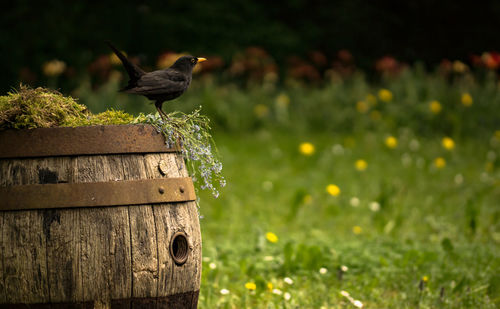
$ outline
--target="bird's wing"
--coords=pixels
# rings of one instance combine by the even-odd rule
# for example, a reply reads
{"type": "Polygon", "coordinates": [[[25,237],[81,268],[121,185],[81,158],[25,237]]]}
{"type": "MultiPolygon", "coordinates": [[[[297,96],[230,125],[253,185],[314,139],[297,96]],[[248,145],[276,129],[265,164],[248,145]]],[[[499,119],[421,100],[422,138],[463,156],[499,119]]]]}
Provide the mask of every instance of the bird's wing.
{"type": "Polygon", "coordinates": [[[132,88],[127,90],[126,92],[144,95],[157,95],[180,92],[184,91],[188,85],[187,77],[182,74],[175,72],[163,70],[164,71],[156,71],[148,73],[144,75],[137,81],[136,86],[132,88]]]}

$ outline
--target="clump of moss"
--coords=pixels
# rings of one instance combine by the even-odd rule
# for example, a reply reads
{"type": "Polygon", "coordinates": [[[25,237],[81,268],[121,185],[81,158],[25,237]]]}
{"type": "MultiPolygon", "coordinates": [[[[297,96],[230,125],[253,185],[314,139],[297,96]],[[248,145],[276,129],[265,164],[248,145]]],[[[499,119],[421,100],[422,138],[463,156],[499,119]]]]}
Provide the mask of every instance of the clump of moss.
{"type": "Polygon", "coordinates": [[[23,85],[21,85],[19,90],[10,93],[6,96],[0,96],[0,129],[26,129],[46,127],[69,127],[99,125],[113,125],[130,124],[134,122],[135,116],[121,111],[112,109],[98,114],[93,114],[87,109],[85,105],[77,103],[74,98],[65,96],[58,92],[53,90],[42,88],[33,89],[23,85]]]}
{"type": "Polygon", "coordinates": [[[73,98],[62,96],[59,92],[42,88],[38,88],[34,89],[21,85],[18,91],[8,93],[8,95],[0,97],[0,128],[12,128],[16,129],[31,128],[67,126],[71,123],[83,121],[88,117],[89,113],[84,105],[77,103],[73,98]]]}
{"type": "Polygon", "coordinates": [[[121,125],[130,124],[134,122],[135,117],[132,115],[122,111],[118,110],[111,109],[104,112],[97,114],[90,114],[85,120],[79,119],[70,125],[73,126],[79,126],[100,125],[121,125]]]}
{"type": "Polygon", "coordinates": [[[179,146],[180,151],[188,165],[189,172],[195,182],[199,176],[201,189],[209,189],[216,198],[219,194],[217,187],[222,187],[226,184],[222,174],[222,165],[218,157],[215,145],[210,133],[209,119],[205,116],[200,114],[200,108],[189,114],[175,112],[168,114],[167,120],[162,119],[159,115],[141,114],[137,117],[121,111],[109,110],[99,114],[93,114],[83,105],[76,102],[73,98],[64,96],[58,92],[42,88],[32,89],[22,85],[19,90],[0,97],[0,129],[17,129],[66,126],[74,127],[79,126],[135,124],[142,123],[152,125],[165,136],[167,147],[179,146]]]}

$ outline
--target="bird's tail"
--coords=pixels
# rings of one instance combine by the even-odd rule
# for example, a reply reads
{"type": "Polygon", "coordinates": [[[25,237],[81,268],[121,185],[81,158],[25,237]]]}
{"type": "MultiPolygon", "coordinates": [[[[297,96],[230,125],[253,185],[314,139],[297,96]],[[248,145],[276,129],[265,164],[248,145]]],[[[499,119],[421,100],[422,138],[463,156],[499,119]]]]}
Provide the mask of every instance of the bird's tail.
{"type": "Polygon", "coordinates": [[[140,68],[136,65],[134,64],[121,52],[110,42],[106,41],[107,44],[113,51],[121,61],[129,76],[130,80],[128,86],[121,90],[125,90],[129,88],[134,87],[137,81],[141,76],[145,74],[145,72],[140,68]]]}

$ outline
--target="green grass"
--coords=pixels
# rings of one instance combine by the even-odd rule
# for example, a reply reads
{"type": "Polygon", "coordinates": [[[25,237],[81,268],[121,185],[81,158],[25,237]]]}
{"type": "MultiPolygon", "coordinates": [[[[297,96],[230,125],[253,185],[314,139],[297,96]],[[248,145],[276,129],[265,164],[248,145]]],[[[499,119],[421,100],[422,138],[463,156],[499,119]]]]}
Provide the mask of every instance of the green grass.
{"type": "Polygon", "coordinates": [[[224,171],[228,184],[217,201],[202,191],[201,204],[204,261],[199,308],[354,308],[347,298],[340,295],[342,289],[369,308],[496,308],[500,302],[500,206],[500,173],[497,169],[485,171],[488,153],[498,153],[500,141],[493,139],[490,144],[473,140],[456,141],[456,147],[451,151],[442,148],[440,139],[418,139],[404,129],[398,137],[397,149],[388,149],[384,143],[385,135],[368,133],[358,136],[343,136],[328,134],[295,136],[275,131],[260,130],[251,134],[235,135],[219,134],[216,138],[225,165],[224,171]],[[313,143],[317,151],[311,156],[304,156],[298,150],[299,144],[306,141],[313,143]],[[330,196],[325,189],[328,184],[336,184],[342,190],[339,196],[330,196]],[[365,171],[357,171],[353,165],[357,159],[365,159],[369,165],[365,171]],[[438,169],[432,164],[436,156],[442,156],[448,162],[444,168],[438,169]],[[268,290],[268,281],[277,289],[290,294],[289,300],[268,290]],[[266,240],[266,232],[274,232],[280,238],[276,244],[266,240]],[[250,291],[244,287],[247,282],[256,283],[256,291],[250,291]],[[370,210],[370,204],[375,201],[381,206],[378,211],[370,210]],[[416,139],[421,147],[417,149],[408,146],[416,139]],[[356,208],[350,204],[354,196],[360,201],[356,208]],[[361,234],[353,234],[353,226],[361,227],[361,234]],[[347,266],[349,270],[339,275],[341,265],[347,266]],[[294,280],[291,285],[283,281],[286,276],[294,280]],[[230,290],[228,295],[221,295],[220,289],[230,290]],[[327,268],[326,274],[320,274],[320,268],[327,268]],[[425,275],[428,282],[420,282],[425,275]]]}
{"type": "MultiPolygon", "coordinates": [[[[195,76],[190,90],[179,99],[165,104],[163,109],[190,112],[199,106],[210,119],[224,167],[222,172],[228,182],[219,199],[213,199],[210,192],[199,191],[204,258],[199,308],[352,308],[360,302],[367,308],[497,308],[500,304],[500,143],[500,83],[494,72],[441,74],[427,72],[417,65],[395,78],[381,78],[377,83],[369,82],[360,71],[350,77],[339,77],[319,87],[306,87],[297,83],[282,85],[270,83],[243,88],[230,84],[219,84],[210,76],[195,76]],[[311,142],[317,151],[311,156],[305,156],[297,150],[302,142],[311,142]],[[381,88],[392,92],[392,100],[385,102],[379,97],[370,103],[366,96],[377,97],[381,88]],[[449,151],[441,145],[444,137],[453,138],[455,148],[449,151]],[[399,143],[395,149],[388,148],[383,141],[393,135],[399,143]],[[341,192],[337,197],[327,194],[327,185],[337,185],[341,192]],[[354,162],[361,159],[367,162],[367,170],[357,171],[354,162]],[[265,238],[269,231],[277,235],[279,241],[272,243],[265,238]],[[435,114],[430,107],[435,99],[442,108],[435,114]],[[444,158],[445,166],[439,169],[435,164],[435,158],[444,158]],[[471,95],[472,105],[462,103],[463,94],[471,95]],[[367,108],[359,110],[359,101],[363,101],[367,108]]],[[[74,94],[95,113],[112,107],[133,113],[154,111],[146,99],[117,93],[121,81],[117,73],[109,82],[95,91],[84,82],[74,94]]]]}

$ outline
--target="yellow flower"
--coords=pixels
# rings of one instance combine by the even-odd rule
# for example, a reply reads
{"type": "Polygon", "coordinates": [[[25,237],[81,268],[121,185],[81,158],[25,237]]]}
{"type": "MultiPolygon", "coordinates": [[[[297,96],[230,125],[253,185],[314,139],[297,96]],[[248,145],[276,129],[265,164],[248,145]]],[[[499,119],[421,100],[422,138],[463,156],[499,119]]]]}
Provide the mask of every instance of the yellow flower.
{"type": "Polygon", "coordinates": [[[333,196],[338,196],[341,192],[340,188],[336,185],[332,184],[329,184],[326,188],[327,193],[333,196]]]}
{"type": "Polygon", "coordinates": [[[245,288],[251,291],[256,290],[256,284],[252,282],[248,282],[245,284],[245,288]]]}
{"type": "Polygon", "coordinates": [[[311,195],[310,194],[306,194],[303,198],[303,203],[306,204],[311,204],[313,199],[311,195]]]}
{"type": "Polygon", "coordinates": [[[315,150],[315,149],[314,145],[308,142],[304,142],[299,145],[299,149],[300,153],[301,153],[306,156],[310,156],[314,154],[315,150]]]}
{"type": "Polygon", "coordinates": [[[368,104],[364,101],[358,101],[356,104],[356,110],[361,113],[365,113],[367,112],[369,108],[368,104]]]}
{"type": "Polygon", "coordinates": [[[258,118],[263,118],[269,114],[269,110],[268,106],[267,106],[263,104],[256,104],[254,108],[254,112],[258,118]]]}
{"type": "Polygon", "coordinates": [[[421,280],[425,283],[427,283],[429,279],[428,276],[423,276],[421,280]]]}
{"type": "Polygon", "coordinates": [[[429,108],[432,113],[437,114],[441,112],[442,108],[442,106],[440,102],[436,100],[429,102],[429,108]]]}
{"type": "Polygon", "coordinates": [[[463,93],[461,97],[461,101],[464,106],[468,107],[472,105],[473,104],[473,100],[472,96],[468,93],[463,93]]]}
{"type": "Polygon", "coordinates": [[[366,97],[366,100],[371,106],[375,106],[377,102],[377,98],[372,94],[368,94],[366,97]]]}
{"type": "Polygon", "coordinates": [[[273,289],[273,284],[270,282],[268,282],[267,285],[267,289],[270,291],[274,290],[273,289]]]}
{"type": "Polygon", "coordinates": [[[393,149],[397,147],[398,142],[396,138],[392,136],[390,136],[385,139],[385,145],[389,148],[393,149]]]}
{"type": "Polygon", "coordinates": [[[65,62],[58,60],[55,59],[48,62],[44,63],[43,67],[43,71],[46,76],[52,77],[57,76],[63,73],[66,68],[66,66],[65,62]]]}
{"type": "Polygon", "coordinates": [[[444,137],[442,140],[442,145],[445,149],[450,150],[454,149],[455,145],[454,140],[449,137],[444,137]]]}
{"type": "Polygon", "coordinates": [[[455,60],[452,65],[453,71],[455,71],[457,73],[463,73],[468,70],[468,66],[462,62],[458,60],[455,60]]]}
{"type": "Polygon", "coordinates": [[[271,232],[267,232],[269,233],[266,233],[266,238],[269,242],[273,243],[277,243],[278,242],[278,238],[277,235],[271,232]]]}
{"type": "Polygon", "coordinates": [[[380,89],[378,93],[378,95],[381,101],[386,102],[390,102],[392,100],[393,96],[392,92],[390,90],[386,89],[380,89]]]}
{"type": "Polygon", "coordinates": [[[377,121],[381,119],[381,113],[379,111],[375,110],[373,110],[370,114],[370,118],[375,121],[377,121]]]}
{"type": "Polygon", "coordinates": [[[284,93],[281,93],[276,99],[276,105],[281,108],[285,108],[290,104],[290,100],[289,96],[284,93]]]}
{"type": "Polygon", "coordinates": [[[364,171],[366,169],[368,164],[367,163],[365,160],[360,159],[355,162],[355,168],[359,171],[364,171]]]}
{"type": "Polygon", "coordinates": [[[440,157],[438,157],[434,160],[434,164],[436,168],[441,169],[445,167],[446,166],[446,162],[444,158],[440,157]]]}
{"type": "Polygon", "coordinates": [[[361,234],[362,232],[362,228],[359,226],[355,226],[352,228],[352,232],[357,235],[361,234]]]}
{"type": "MultiPolygon", "coordinates": [[[[115,53],[110,53],[109,55],[109,59],[111,64],[116,66],[117,65],[121,65],[121,60],[117,57],[115,53]]],[[[127,55],[124,51],[121,51],[126,57],[127,55]]]]}

